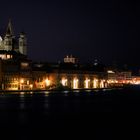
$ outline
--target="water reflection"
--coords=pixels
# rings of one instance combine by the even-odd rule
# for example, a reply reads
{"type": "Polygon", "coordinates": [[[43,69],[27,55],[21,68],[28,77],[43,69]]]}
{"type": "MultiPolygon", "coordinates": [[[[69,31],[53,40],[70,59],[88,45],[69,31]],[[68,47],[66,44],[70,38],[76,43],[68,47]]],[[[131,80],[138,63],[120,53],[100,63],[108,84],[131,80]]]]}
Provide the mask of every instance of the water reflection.
{"type": "Polygon", "coordinates": [[[73,92],[79,93],[81,91],[79,90],[74,90],[73,92]]]}
{"type": "Polygon", "coordinates": [[[25,109],[25,95],[24,94],[20,94],[19,106],[20,110],[25,109]]]}
{"type": "Polygon", "coordinates": [[[44,93],[46,97],[48,97],[50,93],[49,91],[45,91],[44,93]]]}
{"type": "Polygon", "coordinates": [[[44,107],[47,111],[48,110],[50,106],[49,99],[47,98],[46,97],[44,103],[44,107]]]}
{"type": "Polygon", "coordinates": [[[85,90],[85,92],[91,92],[91,90],[85,90]]]}
{"type": "Polygon", "coordinates": [[[54,109],[58,108],[58,110],[61,109],[65,109],[66,110],[68,106],[76,106],[81,105],[81,101],[84,104],[90,101],[91,101],[92,97],[96,96],[97,95],[106,95],[112,93],[112,91],[107,91],[110,89],[96,90],[90,90],[80,91],[78,88],[77,90],[69,91],[60,91],[62,92],[54,91],[53,92],[47,91],[43,91],[39,93],[37,92],[30,92],[28,93],[24,92],[8,93],[0,94],[0,109],[2,108],[14,111],[15,110],[19,110],[19,112],[17,111],[22,117],[19,118],[24,118],[26,115],[27,109],[29,112],[36,111],[40,111],[40,113],[43,109],[46,114],[54,109]],[[72,104],[73,103],[75,104],[72,104]]]}
{"type": "Polygon", "coordinates": [[[68,93],[70,92],[68,91],[63,91],[63,93],[67,94],[68,93]]]}

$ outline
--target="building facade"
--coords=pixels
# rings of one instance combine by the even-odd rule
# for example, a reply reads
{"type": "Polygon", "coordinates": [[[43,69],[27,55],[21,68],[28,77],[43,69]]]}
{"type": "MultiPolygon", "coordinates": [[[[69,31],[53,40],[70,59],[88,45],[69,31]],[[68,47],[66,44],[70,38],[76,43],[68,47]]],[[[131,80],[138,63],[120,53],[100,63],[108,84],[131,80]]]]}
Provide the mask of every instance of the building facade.
{"type": "Polygon", "coordinates": [[[9,21],[6,32],[4,37],[0,37],[0,89],[3,90],[43,90],[60,89],[58,88],[67,89],[89,89],[104,88],[125,83],[131,83],[131,71],[117,71],[110,70],[106,71],[105,66],[101,65],[95,60],[94,64],[80,64],[77,58],[71,55],[65,57],[63,63],[34,63],[27,58],[27,41],[25,33],[21,32],[17,40],[14,35],[12,26],[11,21],[9,21]]]}
{"type": "MultiPolygon", "coordinates": [[[[11,21],[9,21],[5,34],[0,36],[0,51],[2,51],[7,52],[7,53],[11,51],[16,51],[14,52],[20,53],[24,55],[27,55],[27,41],[25,33],[23,32],[20,33],[19,37],[17,37],[19,39],[16,39],[16,36],[14,34],[12,26],[11,21]]],[[[8,59],[10,58],[6,58],[4,55],[0,54],[0,58],[4,59],[8,59]]]]}

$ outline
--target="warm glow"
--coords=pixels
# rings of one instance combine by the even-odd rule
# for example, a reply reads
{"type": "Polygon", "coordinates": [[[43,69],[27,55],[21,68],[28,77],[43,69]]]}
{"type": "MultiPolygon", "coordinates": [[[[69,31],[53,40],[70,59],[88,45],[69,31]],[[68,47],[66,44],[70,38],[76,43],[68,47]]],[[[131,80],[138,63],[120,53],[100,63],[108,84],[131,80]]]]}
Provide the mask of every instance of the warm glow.
{"type": "Polygon", "coordinates": [[[89,88],[90,86],[90,79],[86,79],[85,82],[85,88],[89,88]]]}
{"type": "Polygon", "coordinates": [[[100,88],[104,88],[104,80],[101,80],[100,84],[100,88]]]}
{"type": "Polygon", "coordinates": [[[108,82],[107,80],[108,84],[115,83],[117,81],[115,80],[108,80],[108,82]]]}
{"type": "Polygon", "coordinates": [[[116,73],[114,71],[110,70],[108,70],[107,73],[116,73]]]}
{"type": "Polygon", "coordinates": [[[50,80],[48,78],[45,80],[46,86],[50,86],[50,80]]]}
{"type": "Polygon", "coordinates": [[[67,83],[67,79],[63,78],[61,82],[63,86],[67,86],[68,84],[67,83]]]}
{"type": "Polygon", "coordinates": [[[27,85],[29,85],[29,80],[27,80],[27,85]]]}
{"type": "Polygon", "coordinates": [[[76,78],[74,78],[73,83],[73,89],[78,89],[78,84],[79,80],[76,78]]]}
{"type": "Polygon", "coordinates": [[[7,55],[7,59],[10,59],[11,57],[11,55],[7,55]]]}
{"type": "Polygon", "coordinates": [[[33,85],[31,83],[30,86],[31,90],[33,87],[33,85]]]}
{"type": "Polygon", "coordinates": [[[21,78],[20,83],[23,84],[24,82],[23,78],[22,80],[21,78]]]}
{"type": "Polygon", "coordinates": [[[98,79],[95,78],[93,81],[93,88],[98,88],[98,79]]]}

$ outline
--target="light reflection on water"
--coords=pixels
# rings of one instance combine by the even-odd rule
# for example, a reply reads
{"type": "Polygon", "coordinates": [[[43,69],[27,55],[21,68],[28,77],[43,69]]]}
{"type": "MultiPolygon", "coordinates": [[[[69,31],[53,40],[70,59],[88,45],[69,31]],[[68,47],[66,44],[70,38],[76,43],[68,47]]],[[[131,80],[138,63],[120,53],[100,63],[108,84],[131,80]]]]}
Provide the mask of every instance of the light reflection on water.
{"type": "Polygon", "coordinates": [[[94,90],[95,92],[99,92],[99,90],[94,90]]]}
{"type": "Polygon", "coordinates": [[[49,91],[45,91],[44,93],[46,97],[49,96],[50,92],[49,91]]]}
{"type": "Polygon", "coordinates": [[[13,120],[19,120],[20,123],[24,123],[33,118],[42,119],[41,117],[44,116],[45,119],[52,116],[53,115],[54,119],[56,115],[62,115],[66,113],[73,114],[71,113],[80,112],[101,111],[108,111],[112,110],[112,106],[114,105],[114,102],[118,103],[118,102],[114,97],[119,93],[119,89],[118,91],[116,90],[108,91],[108,89],[96,90],[87,90],[61,91],[55,91],[49,92],[51,91],[34,92],[30,93],[24,92],[8,93],[0,94],[0,113],[6,115],[3,118],[0,116],[3,120],[5,117],[9,118],[11,114],[13,120]],[[97,95],[102,95],[100,96],[95,96],[97,95]]]}
{"type": "Polygon", "coordinates": [[[25,96],[25,92],[20,92],[19,96],[20,98],[24,98],[25,96]]]}
{"type": "Polygon", "coordinates": [[[47,99],[45,99],[44,104],[44,108],[48,110],[50,106],[49,104],[49,100],[47,99]]]}
{"type": "Polygon", "coordinates": [[[20,102],[19,107],[21,110],[25,108],[25,92],[20,92],[19,97],[20,97],[19,100],[20,98],[19,104],[20,102]]]}
{"type": "Polygon", "coordinates": [[[70,92],[68,91],[63,91],[63,93],[67,93],[66,94],[70,92]]]}
{"type": "Polygon", "coordinates": [[[26,93],[24,92],[20,92],[20,95],[24,95],[26,93]]]}
{"type": "Polygon", "coordinates": [[[73,92],[79,93],[81,91],[79,90],[74,90],[73,92]]]}
{"type": "Polygon", "coordinates": [[[91,90],[85,90],[85,92],[91,92],[91,90]]]}

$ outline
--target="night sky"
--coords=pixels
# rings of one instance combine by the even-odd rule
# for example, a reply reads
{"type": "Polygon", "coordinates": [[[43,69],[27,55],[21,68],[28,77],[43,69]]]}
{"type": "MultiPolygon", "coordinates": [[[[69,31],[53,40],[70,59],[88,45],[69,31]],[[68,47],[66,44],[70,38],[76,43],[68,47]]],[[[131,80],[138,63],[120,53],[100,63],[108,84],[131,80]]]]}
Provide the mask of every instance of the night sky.
{"type": "Polygon", "coordinates": [[[19,32],[23,30],[26,32],[28,39],[28,54],[29,58],[39,61],[49,61],[53,62],[62,61],[64,56],[68,54],[72,54],[77,57],[78,57],[81,62],[91,62],[95,59],[97,59],[101,62],[106,63],[110,63],[114,62],[128,64],[140,65],[140,60],[139,56],[140,52],[140,38],[140,4],[133,1],[127,1],[119,0],[113,1],[105,0],[87,1],[89,0],[81,1],[72,1],[66,0],[65,2],[60,0],[49,0],[51,1],[43,0],[23,0],[11,0],[7,1],[5,0],[1,2],[0,15],[0,29],[2,30],[7,25],[9,17],[11,18],[15,33],[17,36],[19,32]]]}

